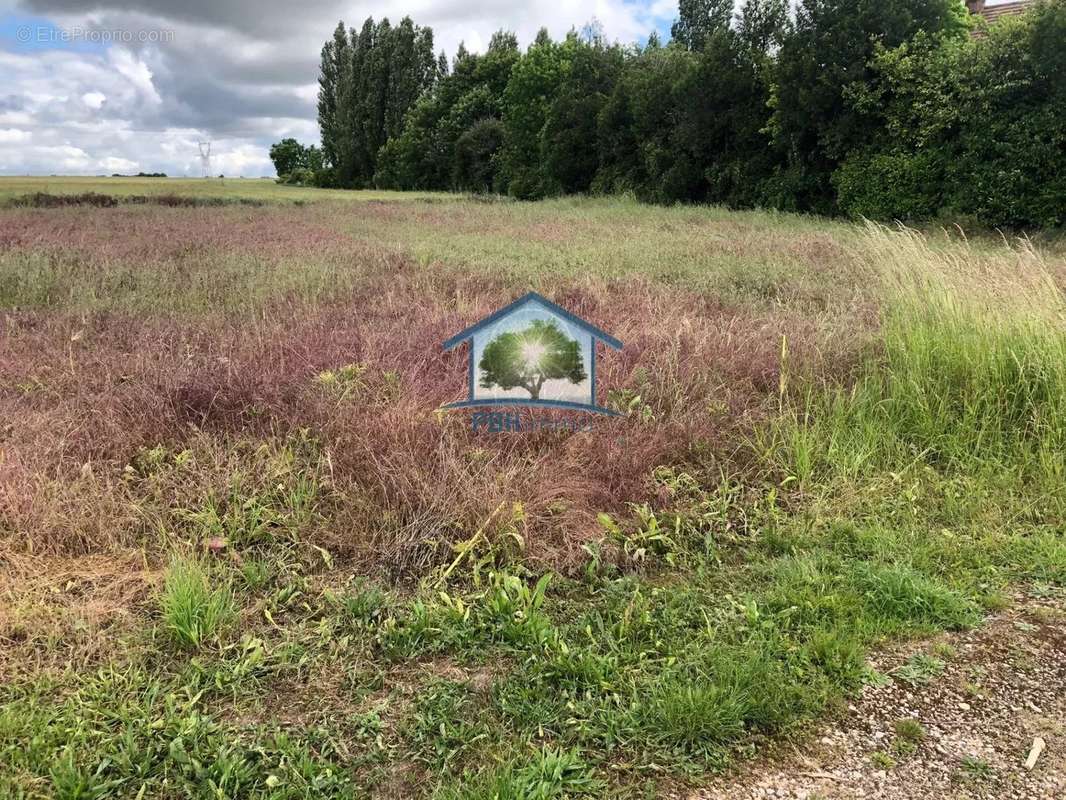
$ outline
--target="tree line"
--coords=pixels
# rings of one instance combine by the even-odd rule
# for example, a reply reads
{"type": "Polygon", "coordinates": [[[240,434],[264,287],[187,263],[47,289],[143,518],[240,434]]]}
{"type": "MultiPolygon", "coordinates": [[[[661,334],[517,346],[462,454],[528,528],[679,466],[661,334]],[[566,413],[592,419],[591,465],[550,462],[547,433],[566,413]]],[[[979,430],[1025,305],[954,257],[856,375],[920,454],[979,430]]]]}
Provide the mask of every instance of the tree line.
{"type": "Polygon", "coordinates": [[[318,113],[322,147],[306,148],[290,139],[277,144],[281,179],[327,186],[491,192],[529,199],[579,193],[627,193],[655,203],[693,202],[906,220],[949,218],[1007,227],[1058,227],[1066,217],[1066,0],[1040,0],[1028,13],[980,28],[960,0],[801,0],[791,15],[787,0],[745,0],[735,12],[733,0],[680,0],[677,19],[665,44],[653,33],[642,46],[608,42],[594,24],[555,42],[544,28],[523,52],[513,32],[496,32],[484,54],[469,53],[461,44],[450,64],[443,52],[434,56],[432,31],[405,18],[395,27],[369,18],[358,32],[340,24],[322,50],[318,113]]]}

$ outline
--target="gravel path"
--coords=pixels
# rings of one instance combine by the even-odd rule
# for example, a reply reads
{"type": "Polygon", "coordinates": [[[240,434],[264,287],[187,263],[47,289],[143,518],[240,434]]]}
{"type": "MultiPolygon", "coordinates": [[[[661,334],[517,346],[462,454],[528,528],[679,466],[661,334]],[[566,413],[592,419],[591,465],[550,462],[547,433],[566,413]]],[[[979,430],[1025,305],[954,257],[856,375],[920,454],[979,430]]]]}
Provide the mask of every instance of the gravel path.
{"type": "Polygon", "coordinates": [[[765,798],[924,800],[970,799],[1009,800],[1066,800],[1066,600],[1058,599],[1017,597],[1011,610],[995,615],[980,628],[881,654],[872,665],[891,679],[881,685],[868,685],[839,718],[799,743],[771,746],[753,761],[738,763],[736,768],[687,800],[739,800],[765,798]],[[1046,746],[1031,771],[1024,765],[1037,736],[1046,746]]]}

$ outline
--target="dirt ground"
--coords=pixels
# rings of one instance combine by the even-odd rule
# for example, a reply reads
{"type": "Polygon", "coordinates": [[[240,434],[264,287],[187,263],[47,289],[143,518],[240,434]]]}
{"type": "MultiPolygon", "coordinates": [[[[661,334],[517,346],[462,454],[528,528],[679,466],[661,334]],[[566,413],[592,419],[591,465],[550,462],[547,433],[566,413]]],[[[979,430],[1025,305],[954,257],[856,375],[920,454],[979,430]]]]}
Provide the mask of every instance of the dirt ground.
{"type": "Polygon", "coordinates": [[[886,652],[875,658],[873,667],[892,679],[880,685],[868,685],[839,719],[824,725],[801,741],[769,748],[753,762],[737,763],[736,769],[686,800],[740,800],[760,798],[840,800],[862,798],[893,800],[1063,800],[1066,796],[1066,599],[1018,596],[1010,610],[997,614],[977,629],[886,652]],[[927,665],[922,654],[944,662],[941,674],[914,676],[914,656],[927,665]],[[911,735],[909,745],[898,732],[899,720],[918,720],[922,733],[911,735]],[[1024,765],[1038,736],[1046,747],[1031,770],[1024,765]]]}

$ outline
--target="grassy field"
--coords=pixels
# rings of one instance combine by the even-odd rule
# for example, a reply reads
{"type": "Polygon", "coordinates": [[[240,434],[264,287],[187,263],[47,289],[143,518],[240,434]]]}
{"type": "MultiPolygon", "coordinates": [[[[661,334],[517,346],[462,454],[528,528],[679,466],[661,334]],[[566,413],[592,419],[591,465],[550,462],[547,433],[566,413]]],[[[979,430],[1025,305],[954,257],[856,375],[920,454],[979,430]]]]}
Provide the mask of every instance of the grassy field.
{"type": "Polygon", "coordinates": [[[682,796],[709,774],[827,715],[869,681],[894,680],[867,667],[866,653],[890,641],[976,625],[1018,588],[1056,595],[1066,582],[1066,333],[1063,254],[1032,243],[896,230],[769,213],[641,206],[625,200],[572,200],[519,204],[450,197],[318,192],[255,181],[0,180],[0,199],[38,192],[247,196],[262,204],[0,207],[0,797],[429,798],[444,800],[682,796]],[[622,416],[595,420],[587,433],[475,434],[466,415],[438,410],[463,396],[466,352],[442,352],[443,340],[532,287],[625,342],[598,364],[599,395],[622,416]]]}
{"type": "Polygon", "coordinates": [[[449,195],[437,193],[406,193],[387,191],[352,192],[279,185],[272,179],[246,178],[173,178],[161,179],[126,177],[62,177],[27,176],[23,177],[0,177],[0,202],[37,193],[72,195],[87,193],[101,193],[119,197],[173,195],[195,198],[216,198],[234,201],[241,199],[278,203],[327,199],[361,201],[381,200],[394,201],[417,199],[450,199],[449,195]]]}

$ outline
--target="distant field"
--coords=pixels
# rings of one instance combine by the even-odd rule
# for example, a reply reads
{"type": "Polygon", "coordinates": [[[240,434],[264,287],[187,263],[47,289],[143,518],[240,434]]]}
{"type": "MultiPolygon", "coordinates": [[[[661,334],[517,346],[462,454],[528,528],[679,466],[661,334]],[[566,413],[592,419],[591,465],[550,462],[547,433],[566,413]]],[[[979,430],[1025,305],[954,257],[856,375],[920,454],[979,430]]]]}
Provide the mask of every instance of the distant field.
{"type": "Polygon", "coordinates": [[[276,201],[321,199],[348,200],[406,200],[442,196],[436,193],[405,193],[386,191],[353,192],[278,185],[273,179],[211,178],[174,178],[58,177],[0,177],[0,201],[31,193],[74,194],[93,192],[120,196],[174,194],[201,197],[221,197],[276,201]]]}
{"type": "MultiPolygon", "coordinates": [[[[931,682],[952,656],[945,647],[891,676],[872,671],[866,654],[890,643],[978,625],[1022,590],[1058,603],[1066,585],[1066,260],[1058,250],[1018,240],[896,230],[780,214],[641,205],[621,198],[499,203],[457,196],[304,190],[256,180],[0,179],[0,199],[39,192],[249,198],[264,204],[0,207],[0,797],[433,798],[437,800],[685,797],[718,771],[789,737],[805,747],[808,728],[870,682],[931,682]],[[474,433],[468,416],[439,409],[464,395],[466,350],[443,352],[443,340],[533,288],[623,341],[596,366],[600,398],[620,416],[594,420],[590,432],[474,433]]],[[[999,776],[970,765],[987,789],[997,791],[999,776]]]]}

